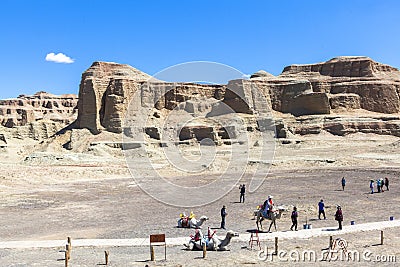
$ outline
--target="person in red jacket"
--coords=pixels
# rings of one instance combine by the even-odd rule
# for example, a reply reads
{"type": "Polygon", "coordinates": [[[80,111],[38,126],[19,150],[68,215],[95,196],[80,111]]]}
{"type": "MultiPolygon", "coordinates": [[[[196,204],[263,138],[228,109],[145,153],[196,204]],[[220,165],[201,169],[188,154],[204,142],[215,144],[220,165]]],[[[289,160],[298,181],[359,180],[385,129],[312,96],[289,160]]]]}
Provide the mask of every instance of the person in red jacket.
{"type": "Polygon", "coordinates": [[[339,206],[338,204],[337,209],[335,216],[335,220],[337,220],[339,225],[339,228],[337,229],[342,230],[342,225],[343,217],[342,210],[340,204],[339,206]]]}

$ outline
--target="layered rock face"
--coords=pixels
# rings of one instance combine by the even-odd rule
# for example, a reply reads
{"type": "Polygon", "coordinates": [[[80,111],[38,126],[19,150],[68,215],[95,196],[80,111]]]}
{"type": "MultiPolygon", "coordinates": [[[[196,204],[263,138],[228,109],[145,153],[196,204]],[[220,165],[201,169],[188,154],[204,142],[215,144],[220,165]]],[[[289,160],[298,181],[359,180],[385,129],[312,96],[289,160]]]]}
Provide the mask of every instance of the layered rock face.
{"type": "Polygon", "coordinates": [[[334,109],[343,108],[347,109],[360,108],[373,112],[386,113],[398,113],[400,109],[399,95],[400,89],[400,73],[398,69],[374,61],[367,57],[338,57],[323,63],[304,65],[293,65],[286,67],[279,77],[284,78],[308,80],[311,84],[312,91],[326,94],[330,101],[329,108],[334,109]]]}
{"type": "Polygon", "coordinates": [[[121,115],[126,111],[127,101],[139,87],[140,82],[148,80],[150,76],[127,65],[114,63],[94,62],[90,68],[85,71],[82,75],[80,86],[79,95],[77,127],[82,128],[87,128],[96,134],[103,129],[107,129],[114,132],[116,128],[120,127],[121,115]]]}
{"type": "MultiPolygon", "coordinates": [[[[275,111],[274,115],[279,117],[279,114],[288,113],[295,116],[316,115],[322,116],[317,125],[305,120],[284,121],[281,126],[282,134],[287,130],[295,134],[304,134],[317,133],[322,130],[341,135],[356,131],[398,135],[398,119],[393,119],[389,125],[379,119],[359,121],[346,117],[333,121],[329,116],[351,112],[361,114],[371,112],[385,114],[397,114],[400,110],[400,72],[396,68],[376,62],[366,57],[338,57],[323,63],[304,65],[293,65],[286,67],[280,76],[274,76],[263,71],[256,72],[249,80],[230,80],[227,85],[208,85],[188,83],[167,83],[160,81],[149,81],[150,76],[129,66],[114,63],[96,62],[82,75],[79,97],[77,127],[89,129],[93,133],[98,133],[104,130],[121,134],[129,103],[131,111],[139,113],[142,108],[153,111],[150,125],[143,126],[143,130],[150,138],[161,140],[160,124],[165,118],[163,114],[169,110],[183,110],[195,117],[199,114],[206,112],[208,117],[219,116],[231,112],[251,116],[265,112],[275,111]]],[[[200,124],[199,125],[183,126],[179,134],[180,140],[208,138],[214,140],[224,137],[224,130],[217,126],[200,124]]],[[[248,129],[261,129],[256,125],[250,125],[248,129]]]]}
{"type": "Polygon", "coordinates": [[[24,126],[40,120],[50,121],[60,123],[65,125],[69,124],[75,120],[77,116],[77,109],[78,97],[72,94],[56,96],[45,92],[39,92],[31,96],[22,95],[14,99],[0,100],[0,124],[6,127],[24,126]]]}

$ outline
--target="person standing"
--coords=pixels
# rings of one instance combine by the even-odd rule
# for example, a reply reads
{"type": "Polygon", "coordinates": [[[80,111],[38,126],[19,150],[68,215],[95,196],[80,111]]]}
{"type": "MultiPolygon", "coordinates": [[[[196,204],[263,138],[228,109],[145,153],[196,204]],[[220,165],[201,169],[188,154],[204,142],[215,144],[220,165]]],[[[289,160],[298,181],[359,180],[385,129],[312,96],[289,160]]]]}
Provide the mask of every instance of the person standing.
{"type": "Polygon", "coordinates": [[[389,180],[386,176],[385,178],[384,185],[386,186],[386,190],[389,191],[389,180]]]}
{"type": "Polygon", "coordinates": [[[346,181],[345,177],[342,177],[341,182],[343,191],[344,191],[346,183],[346,181]]]}
{"type": "Polygon", "coordinates": [[[325,221],[326,217],[324,208],[325,206],[322,198],[318,204],[319,213],[318,216],[320,221],[321,219],[321,213],[323,216],[325,221]]]}
{"type": "Polygon", "coordinates": [[[380,193],[381,191],[381,186],[379,177],[376,181],[377,188],[377,192],[380,193]]]}
{"type": "Polygon", "coordinates": [[[374,183],[373,185],[374,181],[374,180],[371,179],[370,182],[370,186],[371,194],[375,193],[374,192],[374,183]]]}
{"type": "Polygon", "coordinates": [[[294,207],[291,215],[292,225],[290,229],[293,231],[293,226],[296,232],[297,230],[298,218],[298,214],[297,209],[298,208],[294,207]]]}
{"type": "Polygon", "coordinates": [[[337,220],[339,225],[339,228],[337,229],[342,230],[342,226],[343,216],[342,212],[341,207],[339,204],[337,207],[337,210],[335,214],[335,220],[337,220]]]}
{"type": "Polygon", "coordinates": [[[221,227],[219,228],[226,229],[225,226],[225,218],[227,214],[226,210],[226,206],[224,204],[221,210],[221,227]]]}
{"type": "Polygon", "coordinates": [[[246,192],[245,184],[244,184],[239,187],[240,191],[240,204],[242,201],[243,198],[243,204],[245,201],[245,190],[246,192]]]}

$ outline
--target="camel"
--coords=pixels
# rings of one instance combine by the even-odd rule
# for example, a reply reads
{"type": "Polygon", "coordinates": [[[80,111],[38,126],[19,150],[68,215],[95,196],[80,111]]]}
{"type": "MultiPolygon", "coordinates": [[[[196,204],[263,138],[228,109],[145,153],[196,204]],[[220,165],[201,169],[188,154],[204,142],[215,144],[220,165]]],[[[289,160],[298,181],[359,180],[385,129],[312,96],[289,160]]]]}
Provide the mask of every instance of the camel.
{"type": "Polygon", "coordinates": [[[258,231],[259,229],[259,223],[261,227],[261,231],[263,229],[262,224],[262,222],[264,219],[271,220],[270,226],[269,227],[268,231],[269,233],[273,224],[275,228],[275,232],[277,230],[276,225],[276,219],[280,219],[282,214],[285,210],[286,209],[282,207],[278,207],[278,209],[273,211],[274,212],[270,213],[270,218],[268,218],[264,217],[262,208],[259,209],[257,213],[257,218],[256,222],[258,231]]]}
{"type": "Polygon", "coordinates": [[[230,243],[232,238],[240,235],[238,233],[231,230],[229,230],[226,234],[225,238],[223,239],[219,237],[215,234],[214,233],[210,239],[208,236],[204,236],[201,232],[201,230],[197,230],[200,232],[197,232],[195,236],[191,238],[187,244],[184,244],[187,250],[201,250],[203,249],[203,245],[205,242],[206,246],[206,250],[213,251],[217,250],[222,251],[226,251],[227,247],[230,243]]]}
{"type": "Polygon", "coordinates": [[[194,217],[190,219],[187,217],[181,217],[178,221],[178,228],[192,228],[201,229],[201,225],[209,218],[206,216],[201,216],[199,220],[198,220],[195,218],[194,217]]]}

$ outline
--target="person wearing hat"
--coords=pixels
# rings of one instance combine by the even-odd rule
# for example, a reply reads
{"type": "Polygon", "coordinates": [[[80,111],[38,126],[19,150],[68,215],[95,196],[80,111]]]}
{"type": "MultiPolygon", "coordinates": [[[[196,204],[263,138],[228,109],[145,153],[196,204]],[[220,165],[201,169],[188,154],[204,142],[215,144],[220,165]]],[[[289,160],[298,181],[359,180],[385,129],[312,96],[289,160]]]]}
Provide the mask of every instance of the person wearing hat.
{"type": "Polygon", "coordinates": [[[337,210],[335,214],[335,220],[337,220],[339,225],[339,228],[337,229],[342,230],[342,226],[343,216],[342,212],[341,207],[339,204],[337,207],[337,210]]]}

